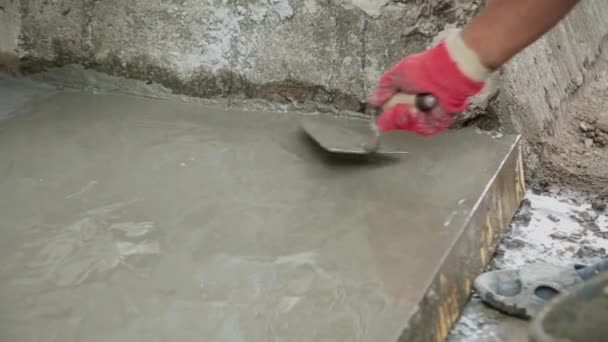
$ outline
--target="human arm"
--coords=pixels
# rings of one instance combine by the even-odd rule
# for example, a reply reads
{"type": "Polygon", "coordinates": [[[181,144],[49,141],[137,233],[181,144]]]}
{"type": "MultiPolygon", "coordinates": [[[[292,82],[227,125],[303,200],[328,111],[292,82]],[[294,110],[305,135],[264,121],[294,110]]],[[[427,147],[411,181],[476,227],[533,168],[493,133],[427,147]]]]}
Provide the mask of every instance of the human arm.
{"type": "Polygon", "coordinates": [[[408,56],[394,65],[382,75],[376,88],[369,98],[369,104],[385,108],[378,119],[378,126],[383,131],[398,129],[409,130],[421,135],[433,135],[441,132],[452,124],[457,113],[466,109],[468,98],[478,93],[491,73],[547,32],[572,10],[579,0],[491,0],[478,16],[460,32],[452,34],[435,46],[420,53],[408,56]],[[429,93],[437,99],[437,106],[427,112],[422,112],[411,102],[402,101],[397,104],[390,99],[398,93],[412,94],[429,93]]]}
{"type": "Polygon", "coordinates": [[[486,6],[478,16],[468,25],[464,28],[462,35],[464,42],[478,54],[482,63],[492,69],[498,68],[518,53],[534,42],[551,29],[572,10],[580,0],[495,0],[487,2],[486,6]]]}

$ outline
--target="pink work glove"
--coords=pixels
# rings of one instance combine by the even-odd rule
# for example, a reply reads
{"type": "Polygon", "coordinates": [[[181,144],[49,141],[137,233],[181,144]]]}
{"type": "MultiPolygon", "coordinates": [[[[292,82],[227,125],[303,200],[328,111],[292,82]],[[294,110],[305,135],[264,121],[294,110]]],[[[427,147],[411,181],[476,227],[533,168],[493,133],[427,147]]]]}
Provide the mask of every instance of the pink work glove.
{"type": "Polygon", "coordinates": [[[484,86],[485,82],[491,71],[483,65],[474,51],[466,46],[459,32],[455,32],[435,46],[423,52],[406,57],[393,66],[380,77],[377,88],[369,97],[368,102],[383,109],[377,120],[378,127],[381,131],[400,130],[412,131],[419,135],[427,136],[439,133],[452,125],[457,114],[468,107],[468,98],[478,93],[484,86]],[[413,96],[403,96],[403,93],[412,95],[423,94],[429,94],[434,96],[436,100],[435,106],[426,112],[417,107],[413,96]]]}

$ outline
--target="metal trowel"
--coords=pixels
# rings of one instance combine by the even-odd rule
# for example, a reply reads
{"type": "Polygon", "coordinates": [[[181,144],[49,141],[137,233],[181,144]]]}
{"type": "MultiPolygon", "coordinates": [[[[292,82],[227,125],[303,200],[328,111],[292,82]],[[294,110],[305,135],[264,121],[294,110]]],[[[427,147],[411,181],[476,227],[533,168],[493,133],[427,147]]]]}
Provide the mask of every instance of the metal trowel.
{"type": "Polygon", "coordinates": [[[371,116],[371,120],[364,120],[360,119],[339,117],[327,115],[316,115],[307,117],[302,120],[301,126],[306,133],[324,149],[330,153],[362,155],[375,154],[402,154],[409,152],[402,146],[383,146],[381,143],[382,133],[376,123],[377,116],[381,113],[382,108],[389,108],[400,103],[413,104],[422,112],[428,112],[434,108],[437,104],[437,100],[433,95],[427,94],[409,95],[411,94],[398,93],[381,108],[373,108],[374,112],[371,116]]]}

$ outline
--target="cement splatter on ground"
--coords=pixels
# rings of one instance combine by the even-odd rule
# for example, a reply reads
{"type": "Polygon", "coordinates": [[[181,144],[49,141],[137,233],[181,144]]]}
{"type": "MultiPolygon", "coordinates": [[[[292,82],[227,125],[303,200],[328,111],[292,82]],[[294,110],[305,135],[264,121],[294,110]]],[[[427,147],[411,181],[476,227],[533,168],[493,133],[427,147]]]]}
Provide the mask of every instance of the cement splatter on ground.
{"type": "MultiPolygon", "coordinates": [[[[516,269],[534,262],[543,262],[559,265],[575,263],[591,263],[607,256],[608,246],[608,212],[593,209],[593,207],[602,209],[602,203],[596,203],[592,208],[592,203],[582,195],[577,193],[553,189],[543,194],[527,193],[524,203],[514,218],[509,231],[505,234],[488,269],[516,269]]],[[[450,342],[503,341],[527,341],[528,321],[513,318],[502,314],[483,304],[477,296],[473,295],[462,316],[455,326],[449,339],[450,342]]]]}
{"type": "Polygon", "coordinates": [[[496,257],[493,261],[493,268],[501,269],[508,268],[516,268],[537,261],[541,261],[560,265],[577,262],[587,263],[595,261],[599,258],[607,256],[608,244],[608,215],[604,212],[593,210],[590,203],[578,194],[570,192],[562,192],[539,195],[528,193],[525,202],[515,217],[511,229],[504,237],[498,249],[496,257]]]}

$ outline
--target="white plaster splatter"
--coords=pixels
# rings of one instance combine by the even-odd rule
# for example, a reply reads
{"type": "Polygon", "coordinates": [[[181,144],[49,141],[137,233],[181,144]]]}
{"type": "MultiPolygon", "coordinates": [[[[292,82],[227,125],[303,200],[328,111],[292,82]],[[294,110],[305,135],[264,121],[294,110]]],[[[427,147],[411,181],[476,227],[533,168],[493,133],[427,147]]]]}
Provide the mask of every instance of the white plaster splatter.
{"type": "Polygon", "coordinates": [[[270,8],[272,11],[278,14],[281,20],[284,20],[293,16],[294,13],[292,8],[289,2],[289,0],[270,0],[269,2],[270,8]]]}
{"type": "Polygon", "coordinates": [[[239,23],[244,17],[237,14],[229,8],[225,8],[219,7],[213,13],[214,17],[209,19],[209,23],[213,23],[207,33],[207,38],[201,45],[202,50],[200,55],[199,66],[203,66],[215,72],[223,68],[229,67],[230,62],[229,58],[232,44],[231,43],[232,37],[240,33],[240,27],[239,23]]]}
{"type": "Polygon", "coordinates": [[[315,264],[316,253],[312,252],[306,252],[302,253],[295,254],[282,256],[277,257],[275,261],[276,264],[295,264],[299,265],[310,264],[315,264]]]}
{"type": "Polygon", "coordinates": [[[351,3],[362,10],[370,16],[375,17],[379,16],[381,12],[382,7],[384,7],[390,0],[351,0],[351,3]]]}
{"type": "Polygon", "coordinates": [[[213,73],[223,69],[230,69],[231,63],[232,51],[235,39],[240,39],[242,21],[251,20],[257,23],[261,23],[272,15],[276,15],[281,21],[294,16],[294,11],[288,0],[257,0],[245,5],[238,5],[233,8],[228,5],[217,6],[213,11],[205,13],[207,26],[203,36],[199,42],[182,53],[178,52],[175,63],[183,75],[187,76],[201,67],[213,73]]]}
{"type": "MultiPolygon", "coordinates": [[[[511,230],[504,237],[499,246],[499,252],[492,262],[491,267],[499,269],[517,269],[534,262],[542,262],[557,265],[580,263],[586,264],[594,262],[608,250],[608,240],[603,235],[608,235],[608,212],[598,213],[598,218],[594,221],[593,230],[588,229],[590,222],[582,222],[581,212],[592,213],[591,205],[579,194],[556,190],[556,192],[540,195],[529,192],[525,195],[530,205],[524,205],[516,215],[511,225],[511,230]]],[[[526,332],[527,325],[521,325],[519,321],[500,314],[481,304],[479,298],[474,298],[467,306],[454,328],[448,342],[473,341],[505,341],[507,335],[520,336],[526,332]]],[[[507,340],[520,341],[517,337],[507,340]]]]}
{"type": "Polygon", "coordinates": [[[92,180],[79,190],[78,191],[68,195],[64,198],[69,199],[71,199],[77,197],[79,197],[85,193],[88,192],[93,189],[94,186],[97,185],[98,182],[96,180],[92,180]]]}
{"type": "Polygon", "coordinates": [[[595,222],[597,226],[597,232],[587,229],[578,220],[579,213],[592,210],[590,204],[578,199],[576,194],[560,195],[537,195],[529,193],[525,196],[530,202],[531,217],[529,223],[525,224],[515,221],[512,230],[503,243],[515,240],[523,242],[519,248],[504,248],[504,256],[495,260],[496,266],[500,268],[518,268],[536,261],[541,261],[557,265],[585,261],[577,253],[581,247],[587,246],[588,248],[608,250],[608,240],[601,237],[599,233],[608,233],[608,216],[603,212],[595,222]],[[573,234],[577,237],[572,238],[573,234]]]}
{"type": "Polygon", "coordinates": [[[469,210],[466,208],[462,208],[462,205],[465,204],[466,200],[465,198],[459,200],[458,204],[458,208],[450,213],[446,219],[444,221],[443,225],[444,227],[448,227],[452,223],[453,219],[459,215],[463,215],[464,216],[468,214],[469,210]]]}
{"type": "Polygon", "coordinates": [[[318,9],[317,4],[315,0],[305,0],[304,2],[305,8],[309,13],[314,14],[318,11],[318,9]]]}
{"type": "Polygon", "coordinates": [[[285,313],[290,311],[301,301],[302,297],[299,297],[290,296],[282,298],[278,305],[279,311],[285,313]]]}

